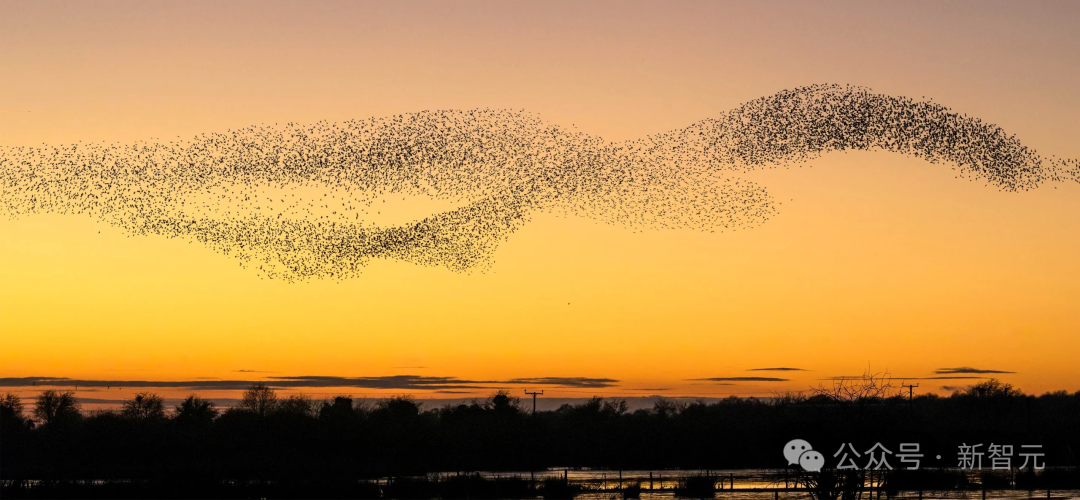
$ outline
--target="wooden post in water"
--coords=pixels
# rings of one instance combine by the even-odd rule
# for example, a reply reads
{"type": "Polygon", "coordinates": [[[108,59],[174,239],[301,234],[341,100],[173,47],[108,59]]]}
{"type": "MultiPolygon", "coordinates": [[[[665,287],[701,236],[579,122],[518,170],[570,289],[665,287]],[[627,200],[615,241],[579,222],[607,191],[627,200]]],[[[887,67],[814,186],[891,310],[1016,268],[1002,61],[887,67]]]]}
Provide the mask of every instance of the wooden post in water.
{"type": "Polygon", "coordinates": [[[730,473],[730,489],[733,490],[734,488],[734,484],[733,473],[730,473]]]}
{"type": "Polygon", "coordinates": [[[649,489],[652,490],[653,490],[653,473],[651,470],[649,473],[649,489]]]}

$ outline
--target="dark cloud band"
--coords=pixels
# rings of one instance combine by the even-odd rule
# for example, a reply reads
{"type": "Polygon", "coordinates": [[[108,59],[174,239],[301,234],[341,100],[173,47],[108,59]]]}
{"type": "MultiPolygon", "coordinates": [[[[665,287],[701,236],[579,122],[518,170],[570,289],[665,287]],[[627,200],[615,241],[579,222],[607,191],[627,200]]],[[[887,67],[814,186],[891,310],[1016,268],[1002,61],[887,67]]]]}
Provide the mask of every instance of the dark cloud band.
{"type": "Polygon", "coordinates": [[[785,382],[790,381],[790,379],[770,377],[716,377],[714,378],[709,378],[689,379],[696,381],[727,382],[785,382]]]}
{"type": "Polygon", "coordinates": [[[72,387],[76,386],[90,388],[110,387],[121,388],[176,388],[206,390],[233,390],[246,389],[258,381],[279,388],[307,388],[340,387],[372,389],[423,390],[470,390],[491,389],[507,386],[533,385],[572,388],[590,388],[613,387],[620,381],[607,378],[563,377],[520,378],[505,380],[474,380],[446,377],[396,375],[377,377],[297,376],[267,377],[261,380],[219,380],[202,378],[183,381],[123,380],[74,379],[59,377],[16,377],[0,378],[0,387],[26,387],[31,386],[54,387],[72,387]]]}
{"type": "Polygon", "coordinates": [[[954,374],[1013,374],[1013,371],[1008,371],[988,369],[982,369],[970,367],[956,367],[952,368],[941,368],[934,371],[935,374],[943,375],[954,374]]]}

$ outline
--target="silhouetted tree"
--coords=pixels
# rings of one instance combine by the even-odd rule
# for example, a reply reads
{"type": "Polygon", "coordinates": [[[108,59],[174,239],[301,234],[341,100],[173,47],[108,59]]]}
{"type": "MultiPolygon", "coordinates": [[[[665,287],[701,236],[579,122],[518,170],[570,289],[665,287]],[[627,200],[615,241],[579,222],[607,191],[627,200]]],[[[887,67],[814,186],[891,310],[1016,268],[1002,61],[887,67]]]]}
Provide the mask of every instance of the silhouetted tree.
{"type": "Polygon", "coordinates": [[[667,417],[676,415],[686,406],[680,402],[667,399],[659,399],[654,404],[653,410],[659,417],[667,417]]]}
{"type": "Polygon", "coordinates": [[[991,398],[1007,398],[1023,396],[1023,392],[1015,388],[1010,384],[991,378],[992,379],[977,383],[957,392],[961,396],[986,399],[991,398]]]}
{"type": "Polygon", "coordinates": [[[348,396],[336,396],[331,400],[323,402],[319,410],[319,419],[349,419],[353,417],[355,412],[353,405],[353,399],[348,396]]]}
{"type": "Polygon", "coordinates": [[[5,421],[14,420],[20,420],[24,419],[24,406],[19,396],[9,392],[4,395],[0,400],[0,419],[5,421]]]}
{"type": "Polygon", "coordinates": [[[488,398],[484,405],[486,409],[494,410],[498,414],[514,414],[521,412],[521,405],[520,398],[513,396],[507,390],[500,390],[488,398]]]}
{"type": "Polygon", "coordinates": [[[79,404],[72,391],[62,392],[54,390],[46,390],[41,393],[37,399],[33,413],[34,418],[46,425],[66,421],[76,420],[81,417],[79,404]]]}
{"type": "Polygon", "coordinates": [[[830,385],[820,384],[810,391],[816,396],[822,396],[833,402],[844,404],[873,402],[901,394],[893,384],[892,376],[887,372],[874,372],[868,367],[860,377],[840,377],[832,379],[830,385]]]}
{"type": "Polygon", "coordinates": [[[388,415],[391,419],[400,420],[408,420],[416,417],[420,412],[420,404],[416,402],[415,398],[411,396],[396,396],[381,401],[377,406],[377,411],[388,415]]]}
{"type": "Polygon", "coordinates": [[[295,395],[291,395],[287,398],[277,403],[276,412],[284,415],[304,417],[313,417],[316,413],[314,400],[307,396],[300,393],[295,395]]]}
{"type": "Polygon", "coordinates": [[[211,401],[206,400],[199,398],[196,394],[192,394],[175,407],[175,418],[178,422],[187,423],[211,423],[218,415],[218,411],[215,404],[211,401]]]}
{"type": "Polygon", "coordinates": [[[161,419],[165,418],[164,401],[161,397],[154,393],[146,392],[142,392],[137,394],[131,399],[124,402],[121,411],[121,416],[131,419],[138,420],[161,419]]]}
{"type": "Polygon", "coordinates": [[[256,383],[246,390],[243,394],[241,400],[238,405],[239,409],[253,413],[260,416],[267,416],[275,410],[278,405],[276,391],[264,383],[256,383]]]}

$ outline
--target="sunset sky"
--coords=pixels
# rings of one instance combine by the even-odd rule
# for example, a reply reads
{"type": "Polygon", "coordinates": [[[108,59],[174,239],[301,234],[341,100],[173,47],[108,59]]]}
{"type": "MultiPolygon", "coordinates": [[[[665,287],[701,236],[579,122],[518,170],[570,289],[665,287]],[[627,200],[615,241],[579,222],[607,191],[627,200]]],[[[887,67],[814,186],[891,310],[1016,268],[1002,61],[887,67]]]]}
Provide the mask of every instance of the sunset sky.
{"type": "MultiPolygon", "coordinates": [[[[154,390],[172,396],[193,392],[229,397],[238,391],[208,381],[279,380],[266,377],[361,377],[364,387],[292,387],[313,394],[385,395],[406,393],[428,398],[484,396],[496,389],[541,389],[556,397],[771,395],[774,391],[805,390],[832,377],[882,371],[921,385],[916,391],[945,393],[992,375],[1030,392],[1080,389],[1080,184],[1055,183],[1017,194],[956,177],[949,167],[885,152],[832,153],[801,167],[757,171],[744,176],[765,185],[779,204],[779,215],[756,229],[710,233],[691,230],[637,231],[584,218],[539,213],[498,248],[492,268],[465,273],[376,259],[358,279],[269,280],[196,243],[153,236],[131,237],[88,216],[45,214],[0,220],[0,378],[57,377],[80,380],[177,382],[154,390]]],[[[877,92],[932,100],[1001,127],[1044,155],[1080,159],[1080,2],[511,2],[63,2],[2,0],[0,4],[0,146],[170,139],[264,123],[335,121],[437,109],[522,108],[554,123],[611,140],[627,140],[682,127],[779,90],[819,83],[860,84],[877,92]]],[[[80,398],[123,398],[118,392],[83,387],[80,398]]],[[[7,381],[0,389],[32,394],[38,389],[7,381]]]]}

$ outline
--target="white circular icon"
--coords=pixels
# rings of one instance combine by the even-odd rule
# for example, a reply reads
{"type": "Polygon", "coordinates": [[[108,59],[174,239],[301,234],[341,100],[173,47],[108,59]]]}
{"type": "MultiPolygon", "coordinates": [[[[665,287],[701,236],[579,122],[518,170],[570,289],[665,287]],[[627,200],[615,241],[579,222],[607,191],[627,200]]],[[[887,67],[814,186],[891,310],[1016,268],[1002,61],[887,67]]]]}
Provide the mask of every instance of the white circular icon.
{"type": "Polygon", "coordinates": [[[784,457],[788,460],[788,464],[791,465],[800,464],[799,457],[805,452],[813,449],[809,442],[801,439],[794,439],[787,443],[784,448],[784,457]]]}
{"type": "Polygon", "coordinates": [[[799,459],[799,463],[804,470],[811,472],[819,472],[824,465],[825,461],[823,456],[820,452],[809,450],[800,455],[799,459]]]}

